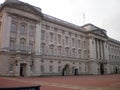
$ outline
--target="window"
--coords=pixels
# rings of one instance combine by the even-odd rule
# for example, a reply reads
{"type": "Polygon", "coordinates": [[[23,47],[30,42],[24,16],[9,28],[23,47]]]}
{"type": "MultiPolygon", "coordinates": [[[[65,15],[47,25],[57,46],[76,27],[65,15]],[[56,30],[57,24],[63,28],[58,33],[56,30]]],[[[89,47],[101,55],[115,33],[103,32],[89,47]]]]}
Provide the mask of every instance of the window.
{"type": "Polygon", "coordinates": [[[69,49],[68,48],[64,49],[66,50],[66,55],[68,58],[69,54],[69,49]]]}
{"type": "Polygon", "coordinates": [[[29,43],[29,51],[31,51],[32,53],[33,49],[33,43],[29,43]]]}
{"type": "Polygon", "coordinates": [[[54,50],[53,46],[51,47],[50,48],[50,55],[53,55],[54,54],[54,50]]]}
{"type": "Polygon", "coordinates": [[[9,63],[9,71],[13,71],[14,67],[14,64],[13,63],[9,63]]]}
{"type": "Polygon", "coordinates": [[[68,45],[68,37],[66,35],[65,40],[66,45],[68,45]]]}
{"type": "Polygon", "coordinates": [[[75,50],[73,48],[72,52],[74,58],[75,56],[75,50]]]}
{"type": "Polygon", "coordinates": [[[10,40],[10,48],[11,50],[15,50],[15,46],[16,48],[15,44],[16,44],[15,40],[10,40]]]}
{"type": "Polygon", "coordinates": [[[11,27],[11,31],[12,33],[16,33],[17,29],[17,23],[13,22],[12,22],[11,27]]]}
{"type": "Polygon", "coordinates": [[[25,39],[21,39],[20,42],[20,50],[25,50],[26,42],[26,40],[25,39]]]}
{"type": "Polygon", "coordinates": [[[78,48],[80,48],[80,40],[78,40],[78,48]]]}
{"type": "Polygon", "coordinates": [[[75,40],[76,39],[72,38],[72,46],[75,46],[75,40]]]}
{"type": "Polygon", "coordinates": [[[62,52],[62,51],[61,47],[58,47],[58,56],[61,56],[62,52]]]}
{"type": "Polygon", "coordinates": [[[20,27],[20,34],[24,35],[25,33],[25,27],[27,27],[23,24],[21,24],[20,27]]]}
{"type": "Polygon", "coordinates": [[[57,31],[57,29],[58,28],[54,27],[54,30],[57,31]]]}
{"type": "Polygon", "coordinates": [[[86,41],[83,41],[83,47],[86,48],[86,41]]]}
{"type": "Polygon", "coordinates": [[[52,72],[53,72],[53,66],[51,64],[49,67],[49,71],[52,72]]]}
{"type": "Polygon", "coordinates": [[[109,60],[111,60],[111,55],[109,55],[109,60]]]}
{"type": "Polygon", "coordinates": [[[29,32],[29,36],[34,36],[34,27],[32,26],[30,26],[29,32]]]}
{"type": "Polygon", "coordinates": [[[110,48],[108,48],[109,53],[111,53],[110,50],[110,48]]]}
{"type": "Polygon", "coordinates": [[[80,59],[81,56],[81,50],[78,50],[78,55],[80,59]]]}
{"type": "Polygon", "coordinates": [[[62,35],[58,34],[58,42],[60,45],[61,41],[61,36],[62,35]]]}
{"type": "Polygon", "coordinates": [[[42,55],[45,54],[45,45],[43,43],[41,46],[41,53],[42,55]]]}
{"type": "Polygon", "coordinates": [[[41,33],[41,40],[45,40],[45,31],[42,30],[41,33]]]}
{"type": "Polygon", "coordinates": [[[34,70],[34,63],[33,59],[31,59],[31,63],[30,68],[33,73],[34,70]]]}
{"type": "Polygon", "coordinates": [[[61,70],[61,66],[58,66],[58,72],[62,71],[61,70]]]}
{"type": "Polygon", "coordinates": [[[44,72],[44,65],[41,65],[40,67],[40,71],[43,72],[44,72]]]}
{"type": "Polygon", "coordinates": [[[46,30],[50,30],[50,26],[46,25],[45,28],[46,26],[46,30]]]}
{"type": "Polygon", "coordinates": [[[53,42],[53,33],[50,32],[50,41],[53,42]]]}

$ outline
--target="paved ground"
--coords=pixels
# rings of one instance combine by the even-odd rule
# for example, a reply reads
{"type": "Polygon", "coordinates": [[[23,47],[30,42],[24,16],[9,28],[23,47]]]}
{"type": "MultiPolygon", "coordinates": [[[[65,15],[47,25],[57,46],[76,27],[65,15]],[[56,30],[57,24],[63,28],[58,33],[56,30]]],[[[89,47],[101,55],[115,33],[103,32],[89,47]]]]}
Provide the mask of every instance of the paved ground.
{"type": "Polygon", "coordinates": [[[15,78],[11,77],[0,77],[0,87],[11,87],[28,86],[41,85],[41,90],[120,90],[120,75],[105,75],[101,76],[96,75],[94,76],[68,76],[62,77],[64,76],[59,77],[61,76],[51,77],[33,77],[35,78],[28,77],[30,78],[24,77],[15,78]]]}

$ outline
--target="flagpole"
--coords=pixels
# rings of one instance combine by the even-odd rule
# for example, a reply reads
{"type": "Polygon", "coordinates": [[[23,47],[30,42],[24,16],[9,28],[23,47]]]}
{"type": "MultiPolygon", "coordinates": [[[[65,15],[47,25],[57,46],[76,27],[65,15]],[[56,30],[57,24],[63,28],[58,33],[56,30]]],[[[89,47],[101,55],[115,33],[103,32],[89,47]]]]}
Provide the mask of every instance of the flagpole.
{"type": "Polygon", "coordinates": [[[85,24],[85,13],[83,13],[83,24],[85,24]]]}

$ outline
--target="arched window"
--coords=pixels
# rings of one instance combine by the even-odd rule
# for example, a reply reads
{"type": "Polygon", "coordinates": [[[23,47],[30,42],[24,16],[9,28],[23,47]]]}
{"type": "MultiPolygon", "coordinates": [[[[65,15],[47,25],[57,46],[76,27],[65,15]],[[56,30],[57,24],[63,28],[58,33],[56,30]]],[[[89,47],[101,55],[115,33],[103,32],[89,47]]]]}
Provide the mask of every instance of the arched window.
{"type": "Polygon", "coordinates": [[[54,55],[54,46],[52,45],[49,46],[50,54],[50,55],[54,55]]]}
{"type": "Polygon", "coordinates": [[[72,56],[75,57],[75,53],[76,53],[74,48],[73,50],[72,48],[72,56]]]}
{"type": "Polygon", "coordinates": [[[65,48],[66,55],[68,58],[69,54],[69,48],[65,48]]]}
{"type": "Polygon", "coordinates": [[[58,47],[58,56],[62,56],[62,48],[60,47],[58,47]]]}
{"type": "Polygon", "coordinates": [[[80,59],[81,57],[81,50],[78,50],[78,55],[80,59]]]}

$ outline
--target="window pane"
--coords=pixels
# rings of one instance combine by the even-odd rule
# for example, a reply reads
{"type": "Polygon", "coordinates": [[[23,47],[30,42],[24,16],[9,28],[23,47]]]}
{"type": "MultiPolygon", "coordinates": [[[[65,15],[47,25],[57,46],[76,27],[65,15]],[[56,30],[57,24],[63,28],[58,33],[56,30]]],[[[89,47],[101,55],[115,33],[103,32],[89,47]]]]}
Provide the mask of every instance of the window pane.
{"type": "Polygon", "coordinates": [[[60,45],[61,41],[61,35],[58,34],[58,42],[60,45]]]}
{"type": "Polygon", "coordinates": [[[42,55],[45,54],[45,46],[43,45],[41,45],[41,53],[42,55]]]}
{"type": "Polygon", "coordinates": [[[12,22],[11,27],[11,32],[14,32],[15,33],[17,29],[17,24],[12,22]]]}
{"type": "Polygon", "coordinates": [[[14,50],[15,48],[15,41],[14,40],[10,40],[10,49],[14,50]]]}
{"type": "Polygon", "coordinates": [[[41,72],[44,72],[44,66],[42,64],[40,68],[41,72]]]}
{"type": "Polygon", "coordinates": [[[45,40],[45,31],[42,30],[41,33],[41,40],[45,40]]]}
{"type": "Polygon", "coordinates": [[[20,44],[20,50],[25,50],[25,43],[26,43],[24,39],[21,39],[20,44]]]}
{"type": "Polygon", "coordinates": [[[9,71],[13,71],[14,65],[15,64],[10,63],[9,66],[9,71]]]}
{"type": "Polygon", "coordinates": [[[50,68],[50,72],[53,72],[53,66],[50,65],[49,70],[50,68]]]}
{"type": "Polygon", "coordinates": [[[34,28],[35,27],[31,26],[30,25],[29,36],[34,36],[34,28]]]}
{"type": "Polygon", "coordinates": [[[25,34],[25,25],[21,24],[20,29],[20,34],[25,34]]]}
{"type": "Polygon", "coordinates": [[[33,44],[31,42],[29,45],[29,51],[32,51],[33,49],[33,44]]]}
{"type": "Polygon", "coordinates": [[[50,41],[53,42],[53,33],[50,33],[50,41]]]}

